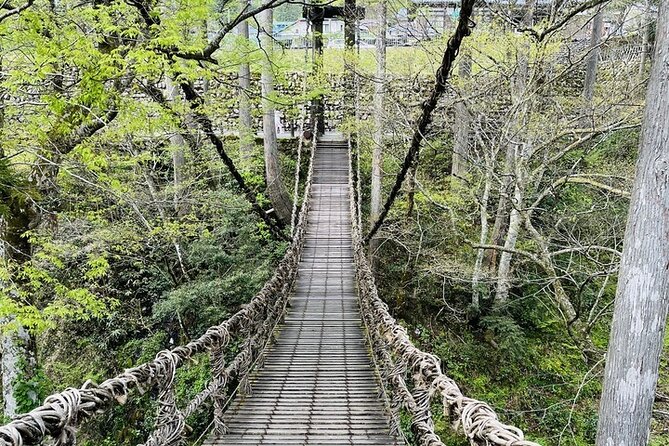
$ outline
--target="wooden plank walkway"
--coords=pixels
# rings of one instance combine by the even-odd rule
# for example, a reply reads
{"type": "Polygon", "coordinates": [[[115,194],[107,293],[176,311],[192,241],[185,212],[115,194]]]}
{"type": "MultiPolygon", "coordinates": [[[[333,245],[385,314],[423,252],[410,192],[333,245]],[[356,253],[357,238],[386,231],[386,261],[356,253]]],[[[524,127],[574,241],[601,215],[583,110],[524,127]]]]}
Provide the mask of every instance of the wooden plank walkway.
{"type": "Polygon", "coordinates": [[[296,284],[285,321],[282,325],[276,342],[267,353],[264,366],[251,377],[251,395],[234,400],[225,417],[228,434],[207,439],[206,445],[400,445],[399,440],[391,435],[383,404],[378,395],[378,385],[364,337],[354,282],[354,272],[349,205],[347,144],[340,139],[326,135],[320,142],[315,156],[311,203],[306,238],[296,284]]]}

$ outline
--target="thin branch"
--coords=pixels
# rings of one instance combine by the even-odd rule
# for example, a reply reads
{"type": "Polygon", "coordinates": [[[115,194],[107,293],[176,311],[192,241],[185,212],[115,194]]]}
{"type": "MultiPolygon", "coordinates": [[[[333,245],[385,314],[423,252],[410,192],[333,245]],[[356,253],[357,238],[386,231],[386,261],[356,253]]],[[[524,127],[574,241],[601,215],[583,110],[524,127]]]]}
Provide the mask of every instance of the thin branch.
{"type": "Polygon", "coordinates": [[[10,9],[8,9],[12,7],[5,3],[2,9],[6,10],[0,17],[0,22],[14,15],[20,14],[23,11],[27,9],[32,6],[35,0],[27,0],[27,2],[21,6],[10,9]]]}
{"type": "Polygon", "coordinates": [[[562,28],[566,24],[575,16],[589,9],[591,9],[609,2],[611,0],[589,0],[589,1],[582,3],[566,13],[565,15],[551,25],[538,32],[535,28],[516,28],[521,32],[527,33],[531,35],[539,42],[543,41],[546,37],[562,28]]]}
{"type": "Polygon", "coordinates": [[[160,51],[183,59],[206,61],[212,63],[217,64],[216,60],[212,58],[213,53],[220,48],[223,38],[239,24],[244,21],[256,15],[265,10],[277,7],[288,2],[288,0],[272,0],[253,9],[249,10],[247,4],[235,18],[223,26],[203,49],[199,51],[180,51],[175,48],[161,48],[160,51]]]}

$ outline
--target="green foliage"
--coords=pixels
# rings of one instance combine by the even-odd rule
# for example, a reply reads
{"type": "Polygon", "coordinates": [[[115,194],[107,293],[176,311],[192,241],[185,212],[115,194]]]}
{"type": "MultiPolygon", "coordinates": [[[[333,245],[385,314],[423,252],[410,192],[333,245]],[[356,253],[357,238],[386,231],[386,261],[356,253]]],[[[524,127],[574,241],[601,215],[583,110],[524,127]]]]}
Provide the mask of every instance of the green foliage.
{"type": "Polygon", "coordinates": [[[29,190],[27,182],[20,177],[11,166],[10,159],[0,155],[0,218],[8,218],[12,212],[16,212],[19,207],[24,206],[26,202],[32,195],[29,190]]]}
{"type": "Polygon", "coordinates": [[[34,369],[32,366],[29,371],[25,361],[21,361],[19,365],[21,372],[18,376],[14,385],[15,390],[14,394],[17,404],[17,413],[23,413],[34,409],[48,394],[48,386],[49,380],[41,368],[34,369]]]}

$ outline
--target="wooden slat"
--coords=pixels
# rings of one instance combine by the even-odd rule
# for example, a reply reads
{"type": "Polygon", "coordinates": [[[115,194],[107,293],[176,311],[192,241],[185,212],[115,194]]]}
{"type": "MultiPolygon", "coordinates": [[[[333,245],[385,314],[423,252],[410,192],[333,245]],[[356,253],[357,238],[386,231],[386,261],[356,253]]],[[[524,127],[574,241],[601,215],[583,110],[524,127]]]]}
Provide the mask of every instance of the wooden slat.
{"type": "Polygon", "coordinates": [[[251,393],[234,401],[224,417],[229,432],[224,436],[207,438],[205,445],[367,445],[389,446],[401,444],[397,437],[392,436],[365,341],[354,282],[355,273],[351,237],[349,206],[347,144],[341,139],[326,138],[319,143],[314,162],[314,179],[305,245],[289,309],[276,341],[266,354],[263,367],[251,377],[251,393]]]}

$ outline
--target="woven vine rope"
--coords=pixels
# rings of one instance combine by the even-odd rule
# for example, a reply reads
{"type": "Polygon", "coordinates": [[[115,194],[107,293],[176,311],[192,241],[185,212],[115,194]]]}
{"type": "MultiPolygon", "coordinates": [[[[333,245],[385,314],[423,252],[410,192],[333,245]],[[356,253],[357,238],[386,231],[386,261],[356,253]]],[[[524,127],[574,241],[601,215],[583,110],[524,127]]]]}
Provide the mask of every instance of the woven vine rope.
{"type": "Polygon", "coordinates": [[[95,415],[108,411],[114,404],[125,404],[130,398],[154,389],[158,389],[158,405],[155,428],[146,441],[145,446],[183,444],[186,426],[185,419],[209,401],[214,400],[216,430],[224,430],[222,423],[222,401],[225,396],[225,388],[232,378],[243,382],[270,340],[277,322],[283,317],[290,291],[297,273],[297,268],[305,236],[313,172],[313,149],[304,194],[304,203],[301,209],[291,245],[270,279],[249,303],[223,323],[209,328],[201,337],[181,346],[159,352],[154,360],[126,370],[121,374],[98,384],[88,381],[79,388],[70,388],[46,398],[40,407],[19,416],[0,428],[0,446],[19,446],[40,445],[50,437],[56,446],[73,445],[76,441],[76,432],[81,423],[95,415]],[[176,405],[174,386],[177,370],[195,356],[202,353],[212,354],[212,379],[205,388],[181,410],[176,405]],[[241,333],[252,334],[243,344],[242,348],[226,368],[222,360],[223,352],[241,333]]]}
{"type": "Polygon", "coordinates": [[[357,219],[356,186],[353,181],[352,155],[349,146],[349,188],[354,256],[356,264],[356,276],[362,316],[370,337],[374,361],[384,382],[383,386],[391,397],[389,404],[393,413],[395,433],[399,433],[398,421],[401,409],[407,410],[411,418],[412,428],[420,444],[426,446],[444,446],[436,433],[430,407],[434,398],[441,398],[444,415],[452,419],[454,430],[461,430],[473,445],[498,446],[541,446],[525,439],[521,429],[502,423],[493,409],[486,403],[464,396],[455,382],[442,372],[439,358],[415,348],[406,330],[391,316],[387,305],[379,298],[374,278],[365,252],[360,226],[357,219]]]}

